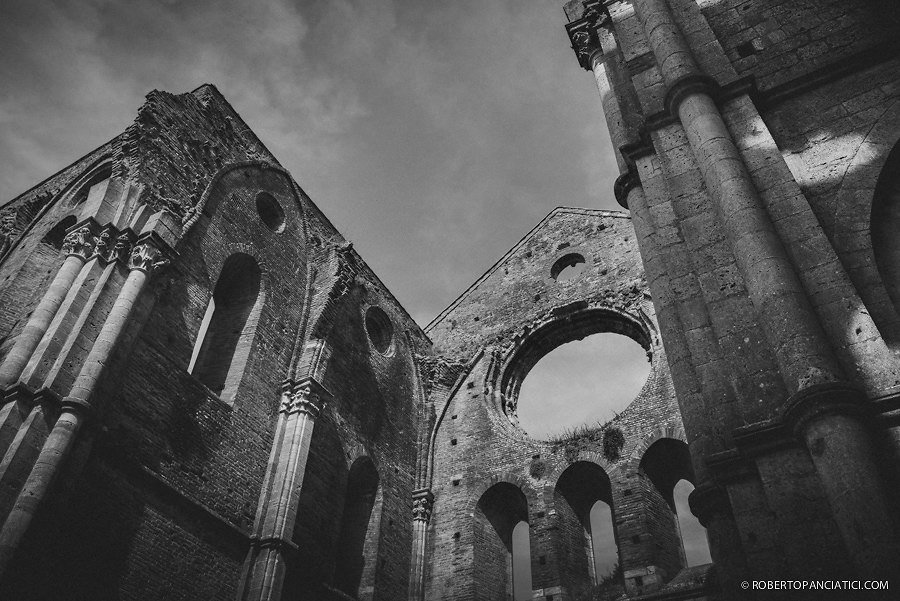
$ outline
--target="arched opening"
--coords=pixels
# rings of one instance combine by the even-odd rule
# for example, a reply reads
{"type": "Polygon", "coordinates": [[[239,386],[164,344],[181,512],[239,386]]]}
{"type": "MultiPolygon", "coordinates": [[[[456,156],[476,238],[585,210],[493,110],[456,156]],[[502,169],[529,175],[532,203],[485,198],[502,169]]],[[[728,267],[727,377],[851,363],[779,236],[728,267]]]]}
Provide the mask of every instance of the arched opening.
{"type": "Polygon", "coordinates": [[[890,299],[896,310],[900,313],[900,234],[900,161],[900,144],[897,144],[890,153],[877,181],[873,201],[871,215],[871,241],[876,264],[890,299]]]}
{"type": "Polygon", "coordinates": [[[611,485],[608,476],[601,467],[592,462],[578,461],[567,467],[559,477],[554,492],[554,504],[557,522],[555,549],[562,581],[566,582],[571,594],[577,597],[585,594],[604,577],[614,572],[618,562],[618,548],[614,526],[611,485]]]}
{"type": "Polygon", "coordinates": [[[76,224],[76,217],[71,215],[64,218],[48,231],[40,242],[54,249],[58,252],[62,249],[67,230],[76,224]]]}
{"type": "Polygon", "coordinates": [[[512,563],[513,597],[514,601],[527,600],[532,599],[532,581],[529,524],[525,521],[519,521],[514,528],[512,535],[512,563]]]}
{"type": "Polygon", "coordinates": [[[379,475],[371,459],[363,457],[354,461],[349,473],[341,523],[341,533],[338,539],[335,564],[334,587],[356,599],[369,599],[374,591],[381,508],[379,482],[379,475]]]}
{"type": "Polygon", "coordinates": [[[578,278],[586,267],[585,257],[578,253],[570,253],[558,259],[551,268],[551,277],[558,282],[566,282],[578,278]]]}
{"type": "Polygon", "coordinates": [[[245,254],[239,253],[229,257],[224,264],[203,320],[188,370],[224,401],[232,402],[243,374],[250,352],[261,305],[261,272],[254,258],[245,254]]]}
{"type": "Polygon", "coordinates": [[[689,496],[695,487],[688,481],[684,479],[678,481],[673,490],[673,499],[685,554],[685,564],[689,567],[711,563],[711,559],[706,530],[692,513],[689,506],[689,496]]]}
{"type": "Polygon", "coordinates": [[[107,163],[98,167],[92,172],[86,175],[76,186],[74,193],[69,200],[69,204],[73,206],[79,205],[86,201],[89,196],[91,188],[111,178],[112,174],[112,163],[107,163]]]}
{"type": "Polygon", "coordinates": [[[488,489],[478,501],[474,515],[474,544],[473,555],[476,598],[480,600],[513,599],[517,601],[531,598],[530,543],[528,539],[528,507],[526,498],[520,489],[513,484],[501,482],[488,489]]]}
{"type": "Polygon", "coordinates": [[[646,350],[630,336],[609,332],[604,332],[561,344],[539,359],[522,383],[515,405],[519,424],[532,438],[545,439],[577,432],[580,428],[594,429],[612,419],[636,398],[649,376],[650,368],[646,350]]]}
{"type": "Polygon", "coordinates": [[[688,504],[688,496],[693,489],[694,475],[687,445],[682,441],[670,438],[660,438],[645,451],[640,463],[640,471],[649,481],[651,485],[645,504],[648,515],[652,515],[653,519],[649,524],[653,538],[661,553],[660,561],[670,566],[671,574],[675,574],[678,568],[710,562],[706,531],[690,511],[688,504]],[[686,552],[689,547],[691,551],[689,559],[686,552]],[[674,545],[665,541],[674,540],[674,545]]]}

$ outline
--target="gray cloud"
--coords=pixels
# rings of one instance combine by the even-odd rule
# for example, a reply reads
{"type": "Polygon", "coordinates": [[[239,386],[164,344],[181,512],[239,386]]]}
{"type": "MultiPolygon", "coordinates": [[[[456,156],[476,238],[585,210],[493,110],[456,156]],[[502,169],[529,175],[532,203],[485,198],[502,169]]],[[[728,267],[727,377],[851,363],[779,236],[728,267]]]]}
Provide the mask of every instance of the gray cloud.
{"type": "Polygon", "coordinates": [[[616,171],[592,76],[578,66],[565,33],[561,2],[396,0],[220,1],[7,0],[0,15],[0,197],[8,200],[122,131],[130,123],[149,89],[186,92],[205,82],[214,83],[335,224],[346,235],[420,324],[427,323],[556,205],[616,208],[611,187],[616,171]]]}

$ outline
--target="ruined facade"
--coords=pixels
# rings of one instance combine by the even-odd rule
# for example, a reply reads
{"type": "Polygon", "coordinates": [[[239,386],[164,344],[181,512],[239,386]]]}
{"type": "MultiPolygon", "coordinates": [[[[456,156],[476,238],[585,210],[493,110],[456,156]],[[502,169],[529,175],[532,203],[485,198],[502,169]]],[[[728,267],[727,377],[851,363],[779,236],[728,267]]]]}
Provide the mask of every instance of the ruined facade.
{"type": "Polygon", "coordinates": [[[891,577],[897,570],[898,421],[900,306],[900,90],[897,10],[885,2],[746,0],[575,1],[565,5],[575,58],[595,75],[621,170],[614,193],[627,212],[558,208],[422,330],[212,85],[181,95],[152,92],[127,131],[0,208],[0,599],[456,599],[511,599],[517,569],[513,531],[527,529],[533,597],[561,601],[621,595],[649,599],[753,598],[741,580],[891,577]],[[518,388],[535,363],[557,346],[600,331],[626,335],[646,349],[651,373],[635,400],[611,422],[561,440],[534,440],[517,425],[518,388]],[[672,497],[678,480],[692,482],[691,508],[707,529],[714,566],[687,566],[672,497]],[[601,594],[590,513],[599,502],[608,508],[611,539],[621,572],[601,594]],[[573,264],[584,268],[573,280],[557,277],[573,264]]]}

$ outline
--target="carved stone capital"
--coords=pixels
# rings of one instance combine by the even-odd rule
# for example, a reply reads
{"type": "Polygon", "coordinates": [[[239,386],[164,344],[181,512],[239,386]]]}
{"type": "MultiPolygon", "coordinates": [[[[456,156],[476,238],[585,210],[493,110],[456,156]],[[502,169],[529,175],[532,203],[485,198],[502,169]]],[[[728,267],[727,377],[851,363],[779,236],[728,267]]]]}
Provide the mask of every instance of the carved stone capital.
{"type": "Polygon", "coordinates": [[[429,522],[432,513],[434,497],[430,489],[422,489],[413,492],[413,504],[412,508],[414,520],[419,521],[429,522]]]}
{"type": "Polygon", "coordinates": [[[306,378],[294,386],[292,390],[285,390],[282,396],[282,400],[279,412],[287,414],[304,413],[315,419],[319,416],[325,405],[331,397],[330,392],[312,378],[306,378]]]}
{"type": "Polygon", "coordinates": [[[607,10],[599,0],[584,1],[585,10],[581,18],[568,24],[566,28],[572,43],[572,47],[575,52],[581,66],[588,71],[592,70],[592,56],[597,52],[601,51],[597,28],[602,26],[606,26],[611,22],[607,10]]]}
{"type": "Polygon", "coordinates": [[[85,224],[70,232],[66,235],[63,242],[62,251],[65,256],[78,256],[85,260],[92,256],[97,243],[97,239],[89,225],[85,224]]]}
{"type": "Polygon", "coordinates": [[[126,263],[130,255],[133,243],[131,235],[126,232],[120,234],[116,239],[115,245],[113,247],[110,251],[108,258],[109,261],[119,261],[123,263],[126,263]]]}
{"type": "Polygon", "coordinates": [[[104,261],[108,263],[119,261],[126,263],[129,257],[132,245],[131,235],[126,232],[119,234],[113,226],[107,226],[96,239],[96,245],[94,249],[94,254],[104,261]]]}
{"type": "Polygon", "coordinates": [[[161,251],[157,247],[152,241],[146,240],[139,243],[132,248],[128,260],[128,266],[129,270],[140,270],[150,275],[155,270],[165,266],[169,263],[162,255],[161,251]]]}

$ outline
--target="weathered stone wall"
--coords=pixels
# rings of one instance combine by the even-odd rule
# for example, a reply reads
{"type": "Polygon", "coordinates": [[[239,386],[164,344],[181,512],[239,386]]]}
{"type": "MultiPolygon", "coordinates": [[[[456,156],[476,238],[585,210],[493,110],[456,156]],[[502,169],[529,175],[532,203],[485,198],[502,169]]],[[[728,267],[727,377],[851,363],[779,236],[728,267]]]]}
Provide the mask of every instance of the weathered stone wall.
{"type": "MultiPolygon", "coordinates": [[[[488,585],[478,559],[483,548],[491,548],[498,534],[472,517],[480,498],[498,482],[518,486],[528,501],[533,588],[555,599],[574,599],[591,585],[583,530],[568,501],[558,506],[557,482],[567,467],[587,462],[608,475],[620,559],[630,591],[652,590],[682,568],[672,511],[639,468],[639,461],[650,442],[659,438],[683,439],[681,423],[640,264],[630,220],[623,213],[557,208],[428,327],[437,355],[452,364],[469,364],[470,370],[456,368],[464,377],[456,388],[432,391],[431,400],[439,417],[434,435],[431,488],[435,496],[428,551],[430,557],[425,599],[481,599],[488,585]],[[558,345],[603,330],[628,334],[647,349],[651,359],[651,375],[636,399],[608,427],[622,432],[624,445],[603,457],[603,434],[598,428],[559,442],[532,440],[515,422],[517,383],[538,359],[558,345]],[[559,260],[576,252],[585,259],[585,269],[573,280],[553,280],[552,269],[559,260]]],[[[602,495],[587,479],[575,492],[579,494],[602,495]]]]}
{"type": "Polygon", "coordinates": [[[889,416],[876,427],[851,415],[888,413],[900,379],[896,348],[898,316],[882,279],[877,253],[888,229],[871,219],[879,178],[900,135],[897,113],[897,8],[887,3],[802,2],[705,0],[636,0],[610,3],[568,2],[569,32],[580,64],[596,76],[612,138],[622,154],[616,197],[630,208],[700,485],[691,505],[708,527],[725,599],[739,594],[739,580],[746,574],[895,573],[895,565],[880,561],[871,548],[895,549],[896,499],[884,491],[893,488],[897,457],[889,416]],[[853,503],[830,485],[834,473],[854,474],[853,503]],[[811,417],[826,404],[835,418],[811,417]],[[863,525],[867,533],[850,534],[850,521],[863,525]],[[830,455],[821,455],[826,437],[830,455]]]}

